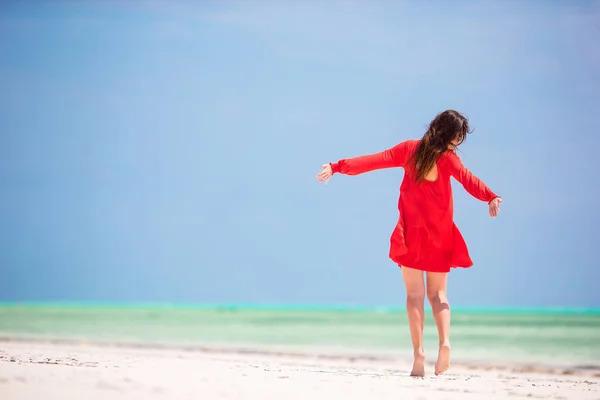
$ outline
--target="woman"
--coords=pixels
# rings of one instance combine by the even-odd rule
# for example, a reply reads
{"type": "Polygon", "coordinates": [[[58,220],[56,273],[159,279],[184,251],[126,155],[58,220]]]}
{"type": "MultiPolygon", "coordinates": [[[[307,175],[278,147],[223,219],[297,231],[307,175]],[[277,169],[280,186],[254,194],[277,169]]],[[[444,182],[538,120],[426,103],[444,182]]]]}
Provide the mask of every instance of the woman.
{"type": "Polygon", "coordinates": [[[473,266],[465,241],[453,221],[453,203],[450,177],[454,177],[474,197],[489,204],[489,215],[496,218],[502,200],[464,166],[455,151],[469,132],[468,120],[457,111],[447,110],[435,116],[421,140],[408,140],[380,153],[340,160],[336,163],[322,165],[322,171],[316,176],[319,182],[326,182],[335,174],[356,175],[384,168],[403,167],[405,174],[400,188],[399,209],[399,218],[390,240],[389,257],[401,267],[407,295],[406,306],[414,352],[414,362],[411,375],[424,377],[425,356],[422,344],[424,321],[424,300],[426,293],[431,305],[439,336],[439,348],[437,361],[435,365],[435,374],[439,375],[448,369],[450,357],[449,327],[450,323],[450,310],[446,292],[447,272],[456,267],[467,268],[473,266]],[[424,271],[426,275],[426,287],[424,281],[424,271]]]}

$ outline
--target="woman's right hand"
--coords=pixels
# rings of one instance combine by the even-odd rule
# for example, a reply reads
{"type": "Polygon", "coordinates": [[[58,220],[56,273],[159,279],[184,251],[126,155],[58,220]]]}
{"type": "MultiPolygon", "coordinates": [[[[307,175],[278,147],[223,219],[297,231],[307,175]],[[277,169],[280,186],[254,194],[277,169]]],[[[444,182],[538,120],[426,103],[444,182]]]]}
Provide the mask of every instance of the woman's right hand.
{"type": "Polygon", "coordinates": [[[489,211],[490,217],[492,217],[493,218],[497,216],[500,209],[500,205],[502,202],[502,198],[498,197],[494,199],[489,203],[489,211]]]}
{"type": "Polygon", "coordinates": [[[327,183],[333,174],[332,168],[330,164],[324,164],[321,166],[322,170],[321,172],[317,174],[317,179],[319,183],[323,183],[327,184],[327,183]]]}

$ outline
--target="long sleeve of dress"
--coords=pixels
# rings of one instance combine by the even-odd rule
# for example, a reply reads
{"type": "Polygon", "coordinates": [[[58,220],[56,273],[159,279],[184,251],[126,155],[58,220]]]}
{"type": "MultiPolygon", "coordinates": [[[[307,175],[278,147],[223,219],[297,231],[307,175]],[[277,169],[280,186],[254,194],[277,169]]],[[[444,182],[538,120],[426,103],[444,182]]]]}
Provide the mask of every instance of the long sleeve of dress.
{"type": "Polygon", "coordinates": [[[450,174],[464,187],[467,192],[477,199],[488,203],[498,197],[487,185],[468,170],[463,164],[459,157],[455,154],[451,153],[449,160],[450,174]]]}
{"type": "Polygon", "coordinates": [[[335,163],[331,163],[333,174],[338,173],[348,175],[356,175],[376,170],[397,167],[403,167],[407,161],[409,155],[408,150],[409,142],[405,141],[400,143],[393,147],[378,153],[371,154],[347,159],[342,159],[335,163]]]}

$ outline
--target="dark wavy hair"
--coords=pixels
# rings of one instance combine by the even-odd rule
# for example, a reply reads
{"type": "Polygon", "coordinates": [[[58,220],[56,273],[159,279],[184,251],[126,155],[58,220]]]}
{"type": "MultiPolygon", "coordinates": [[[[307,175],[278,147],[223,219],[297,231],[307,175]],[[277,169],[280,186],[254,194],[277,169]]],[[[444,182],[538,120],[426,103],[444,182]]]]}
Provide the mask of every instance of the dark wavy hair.
{"type": "Polygon", "coordinates": [[[411,159],[414,164],[416,177],[416,182],[421,182],[427,174],[434,166],[438,158],[447,151],[454,151],[456,147],[465,141],[467,134],[471,133],[469,126],[468,119],[460,113],[454,110],[447,110],[438,114],[430,123],[426,132],[420,141],[411,159]],[[452,142],[456,139],[456,144],[452,142]]]}

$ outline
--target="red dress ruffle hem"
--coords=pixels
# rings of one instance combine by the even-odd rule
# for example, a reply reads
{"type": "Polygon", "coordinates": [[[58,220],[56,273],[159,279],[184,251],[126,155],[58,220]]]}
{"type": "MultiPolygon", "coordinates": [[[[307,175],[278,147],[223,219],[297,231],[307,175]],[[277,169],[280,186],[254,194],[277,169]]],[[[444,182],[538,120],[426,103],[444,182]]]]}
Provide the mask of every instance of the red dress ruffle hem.
{"type": "Polygon", "coordinates": [[[401,185],[398,205],[399,213],[398,221],[391,235],[389,254],[390,259],[399,265],[428,272],[447,272],[456,267],[467,268],[473,265],[467,246],[459,230],[453,220],[453,201],[450,177],[454,177],[473,197],[488,203],[498,196],[464,166],[454,151],[449,150],[437,160],[438,178],[435,182],[424,180],[421,184],[415,181],[415,170],[408,162],[420,140],[408,140],[380,153],[340,160],[336,163],[331,163],[333,172],[348,175],[356,175],[379,169],[398,167],[404,168],[405,174],[401,185]]]}

